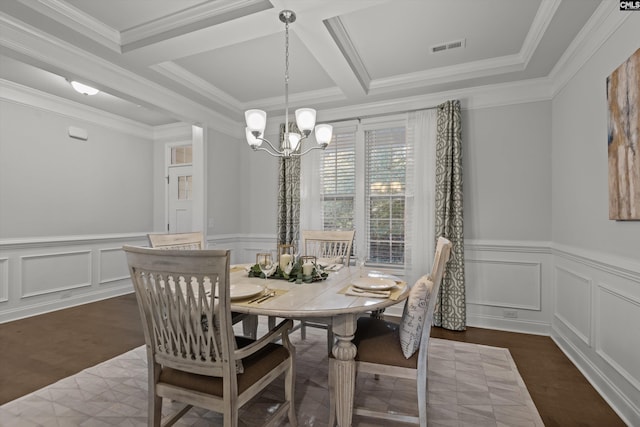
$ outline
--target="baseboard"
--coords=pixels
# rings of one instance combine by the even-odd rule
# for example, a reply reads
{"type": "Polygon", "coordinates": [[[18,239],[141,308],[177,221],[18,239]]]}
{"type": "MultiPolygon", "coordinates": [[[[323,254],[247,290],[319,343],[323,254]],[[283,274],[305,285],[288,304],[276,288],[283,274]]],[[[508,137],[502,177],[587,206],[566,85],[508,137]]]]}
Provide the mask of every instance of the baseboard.
{"type": "Polygon", "coordinates": [[[484,315],[471,315],[467,314],[467,326],[513,332],[548,336],[550,335],[551,325],[546,322],[542,322],[520,319],[505,319],[500,317],[484,315]]]}
{"type": "Polygon", "coordinates": [[[640,426],[640,408],[637,403],[630,401],[612,381],[587,357],[560,331],[556,328],[552,327],[550,336],[563,353],[565,354],[600,395],[626,424],[630,426],[640,426]]]}
{"type": "Polygon", "coordinates": [[[3,310],[0,314],[0,324],[3,323],[30,317],[85,304],[91,303],[115,297],[133,293],[133,288],[131,283],[95,292],[81,294],[62,299],[44,301],[34,304],[21,306],[11,309],[3,310]]]}

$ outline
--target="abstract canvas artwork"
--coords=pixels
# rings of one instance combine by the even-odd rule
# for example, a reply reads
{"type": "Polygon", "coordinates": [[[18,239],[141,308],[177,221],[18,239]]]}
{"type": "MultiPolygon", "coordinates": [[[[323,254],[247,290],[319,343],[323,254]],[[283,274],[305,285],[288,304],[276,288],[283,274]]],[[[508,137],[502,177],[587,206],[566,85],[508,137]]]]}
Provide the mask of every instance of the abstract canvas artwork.
{"type": "Polygon", "coordinates": [[[615,220],[640,220],[640,48],[607,77],[607,96],[609,112],[608,123],[608,171],[609,193],[609,218],[615,220]]]}

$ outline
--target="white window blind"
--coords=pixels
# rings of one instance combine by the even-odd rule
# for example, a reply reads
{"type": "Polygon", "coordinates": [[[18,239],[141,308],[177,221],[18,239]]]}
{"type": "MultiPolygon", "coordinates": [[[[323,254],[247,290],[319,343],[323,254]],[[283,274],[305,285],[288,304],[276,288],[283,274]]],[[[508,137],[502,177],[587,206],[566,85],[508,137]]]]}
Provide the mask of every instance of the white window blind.
{"type": "Polygon", "coordinates": [[[349,230],[354,228],[356,186],[355,165],[356,160],[355,151],[355,129],[351,128],[346,130],[334,132],[332,141],[323,153],[320,170],[321,178],[322,222],[323,230],[349,230]]]}
{"type": "Polygon", "coordinates": [[[353,250],[365,257],[368,263],[395,266],[403,266],[405,256],[405,203],[408,161],[411,157],[407,137],[406,122],[396,119],[377,122],[335,129],[332,142],[321,154],[319,173],[322,228],[326,230],[341,230],[356,229],[356,242],[353,250]]]}
{"type": "Polygon", "coordinates": [[[405,243],[405,205],[406,173],[408,154],[405,126],[367,130],[364,132],[365,150],[365,215],[366,237],[368,252],[367,260],[372,263],[400,265],[404,263],[405,243]]]}

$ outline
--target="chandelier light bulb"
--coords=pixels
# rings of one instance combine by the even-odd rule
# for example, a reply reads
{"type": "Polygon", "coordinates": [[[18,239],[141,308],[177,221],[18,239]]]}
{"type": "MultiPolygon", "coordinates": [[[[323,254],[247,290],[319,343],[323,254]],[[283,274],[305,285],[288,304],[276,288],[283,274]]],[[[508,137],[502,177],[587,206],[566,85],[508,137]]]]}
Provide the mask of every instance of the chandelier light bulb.
{"type": "Polygon", "coordinates": [[[293,152],[295,152],[301,139],[301,135],[297,133],[289,133],[289,140],[292,153],[293,152]]]}
{"type": "Polygon", "coordinates": [[[316,110],[309,108],[300,108],[295,111],[296,122],[299,129],[307,135],[314,129],[316,118],[316,110]]]}
{"type": "Polygon", "coordinates": [[[254,109],[245,111],[245,118],[247,126],[251,132],[258,132],[259,134],[263,133],[266,127],[266,112],[262,110],[254,109]]]}
{"type": "Polygon", "coordinates": [[[245,129],[246,138],[248,143],[252,148],[256,148],[261,146],[262,142],[260,138],[264,135],[260,134],[257,138],[247,126],[245,129]]]}
{"type": "Polygon", "coordinates": [[[320,124],[315,127],[315,135],[318,145],[324,146],[326,147],[330,142],[332,138],[332,126],[327,124],[320,124]]]}

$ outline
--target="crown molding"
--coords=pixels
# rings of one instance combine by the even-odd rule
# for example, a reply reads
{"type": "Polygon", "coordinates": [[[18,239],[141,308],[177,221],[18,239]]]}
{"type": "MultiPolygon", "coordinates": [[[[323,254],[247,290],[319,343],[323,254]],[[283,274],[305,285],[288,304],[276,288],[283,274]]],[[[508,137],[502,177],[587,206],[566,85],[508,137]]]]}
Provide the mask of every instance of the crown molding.
{"type": "Polygon", "coordinates": [[[604,0],[598,7],[585,25],[571,43],[565,52],[556,64],[550,73],[549,76],[554,83],[553,96],[557,95],[586,63],[602,46],[606,41],[631,15],[631,13],[620,13],[618,8],[619,2],[616,0],[604,0]]]}
{"type": "Polygon", "coordinates": [[[199,29],[198,23],[203,23],[200,27],[208,26],[205,22],[227,15],[235,18],[274,7],[266,0],[219,0],[215,2],[207,2],[139,25],[121,32],[85,13],[62,0],[17,0],[25,5],[88,37],[106,47],[119,53],[129,51],[149,44],[164,38],[163,34],[175,36],[175,32],[181,30],[181,34],[199,29]]]}
{"type": "MultiPolygon", "coordinates": [[[[337,87],[333,87],[331,88],[325,88],[312,91],[301,92],[289,95],[289,101],[290,107],[298,105],[299,106],[307,104],[317,104],[325,102],[339,101],[345,99],[344,95],[341,89],[337,87]]],[[[252,108],[261,108],[266,110],[284,108],[283,99],[285,95],[261,99],[242,104],[244,110],[252,108]]]]}
{"type": "Polygon", "coordinates": [[[521,81],[475,87],[396,99],[382,102],[361,104],[333,109],[318,111],[319,120],[328,122],[349,117],[360,117],[381,114],[389,114],[433,107],[438,105],[447,100],[460,99],[462,108],[469,110],[497,107],[533,102],[548,101],[552,100],[552,82],[547,78],[540,78],[521,81]]]}
{"type": "Polygon", "coordinates": [[[20,54],[59,70],[81,77],[89,84],[101,83],[95,86],[103,91],[125,99],[133,99],[142,104],[152,105],[185,122],[204,124],[228,135],[237,136],[237,122],[188,98],[171,91],[165,87],[88,52],[79,50],[75,47],[40,30],[24,24],[0,13],[0,25],[3,36],[0,40],[0,45],[20,54]]]}
{"type": "Polygon", "coordinates": [[[108,112],[43,92],[35,89],[2,79],[0,79],[0,99],[35,108],[45,111],[62,115],[78,120],[82,120],[97,125],[102,126],[150,141],[153,137],[153,127],[108,112]]]}
{"type": "Polygon", "coordinates": [[[370,85],[370,94],[384,93],[421,87],[429,86],[463,80],[478,78],[494,75],[496,72],[503,73],[515,72],[524,70],[524,64],[519,54],[515,54],[501,57],[475,61],[448,67],[441,67],[413,73],[411,73],[373,80],[370,85]]]}
{"type": "Polygon", "coordinates": [[[537,48],[560,5],[562,0],[542,0],[535,17],[529,30],[519,54],[524,68],[526,67],[537,48]]]}
{"type": "Polygon", "coordinates": [[[76,8],[62,0],[18,0],[19,2],[72,29],[97,42],[113,51],[120,52],[121,38],[119,31],[111,27],[76,8]]]}
{"type": "Polygon", "coordinates": [[[220,24],[230,19],[249,15],[253,13],[273,8],[272,4],[267,0],[219,0],[212,2],[206,2],[142,24],[132,28],[122,31],[121,35],[123,52],[130,51],[179,34],[184,34],[212,25],[211,20],[218,20],[220,24]]]}
{"type": "Polygon", "coordinates": [[[173,62],[169,61],[151,66],[150,68],[162,75],[196,92],[207,96],[215,100],[215,102],[238,114],[242,114],[243,110],[243,106],[240,102],[230,95],[222,90],[199,77],[173,62]]]}
{"type": "Polygon", "coordinates": [[[339,17],[333,17],[323,21],[325,26],[338,48],[342,53],[365,93],[369,91],[371,82],[371,78],[367,70],[342,21],[339,17]]]}
{"type": "Polygon", "coordinates": [[[185,140],[191,141],[192,137],[192,125],[183,122],[179,123],[176,123],[158,126],[153,127],[154,141],[163,143],[172,141],[185,140]]]}
{"type": "Polygon", "coordinates": [[[325,21],[327,28],[364,89],[371,94],[378,94],[407,89],[429,86],[456,81],[479,78],[498,73],[502,74],[524,70],[535,52],[562,0],[543,0],[540,5],[520,50],[517,54],[470,62],[453,66],[443,67],[418,72],[371,80],[368,73],[339,18],[332,18],[325,21]]]}

